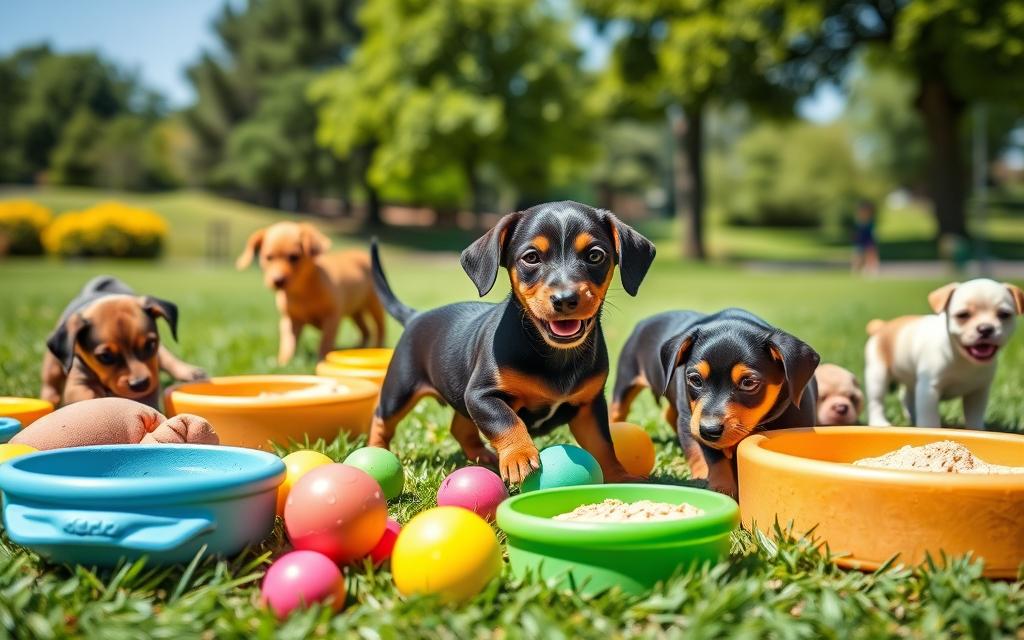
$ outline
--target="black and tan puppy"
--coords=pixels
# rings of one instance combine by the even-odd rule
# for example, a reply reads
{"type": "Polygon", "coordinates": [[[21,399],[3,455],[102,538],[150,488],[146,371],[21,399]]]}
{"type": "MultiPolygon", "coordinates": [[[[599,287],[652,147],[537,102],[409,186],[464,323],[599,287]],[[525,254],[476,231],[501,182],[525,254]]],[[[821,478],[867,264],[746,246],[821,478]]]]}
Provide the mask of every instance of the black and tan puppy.
{"type": "Polygon", "coordinates": [[[155,318],[164,317],[176,339],[178,311],[173,303],[150,296],[137,296],[126,284],[111,276],[99,276],[88,282],[78,296],[65,309],[56,328],[47,340],[48,350],[43,360],[41,398],[57,405],[104,397],[119,397],[131,399],[158,409],[160,394],[159,370],[163,369],[177,380],[194,380],[206,377],[203,371],[178,359],[160,344],[155,318]]]}
{"type": "Polygon", "coordinates": [[[617,264],[625,292],[635,295],[656,254],[652,243],[611,214],[572,201],[541,205],[504,216],[497,225],[463,252],[461,263],[483,297],[492,287],[501,268],[509,272],[512,294],[502,303],[465,302],[417,313],[397,300],[384,277],[375,244],[372,253],[375,282],[385,309],[405,326],[386,375],[370,434],[370,445],[388,447],[400,419],[424,396],[434,396],[456,409],[451,429],[469,459],[498,465],[502,477],[519,483],[540,464],[532,437],[567,422],[577,442],[597,459],[607,481],[632,480],[615,457],[610,437],[607,405],[603,392],[608,372],[608,357],[600,322],[602,305],[617,264]],[[497,452],[497,460],[478,434],[482,432],[497,452]]]}
{"type": "Polygon", "coordinates": [[[812,348],[794,336],[773,327],[755,315],[740,309],[728,309],[709,315],[691,311],[666,312],[642,321],[634,330],[621,353],[613,392],[612,421],[625,420],[635,395],[648,386],[658,399],[664,396],[669,402],[665,417],[674,426],[694,478],[707,478],[710,488],[736,497],[736,483],[733,456],[736,445],[754,430],[815,425],[815,392],[812,379],[820,358],[812,348]]]}

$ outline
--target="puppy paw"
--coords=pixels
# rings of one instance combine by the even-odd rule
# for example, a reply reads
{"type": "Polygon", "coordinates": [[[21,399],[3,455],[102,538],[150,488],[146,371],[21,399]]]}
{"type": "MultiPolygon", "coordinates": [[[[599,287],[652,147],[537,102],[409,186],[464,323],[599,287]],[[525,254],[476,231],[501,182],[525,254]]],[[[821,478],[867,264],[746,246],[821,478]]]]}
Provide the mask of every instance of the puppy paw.
{"type": "Polygon", "coordinates": [[[177,380],[186,382],[193,381],[205,380],[209,378],[207,372],[203,369],[199,367],[188,365],[182,366],[182,368],[175,372],[174,376],[177,380]]]}
{"type": "Polygon", "coordinates": [[[190,414],[180,414],[165,421],[156,427],[153,431],[142,438],[141,443],[146,444],[219,444],[219,438],[213,429],[212,425],[202,417],[190,414]]]}
{"type": "Polygon", "coordinates": [[[499,460],[497,455],[489,449],[485,447],[479,447],[479,448],[464,452],[467,459],[468,460],[477,464],[487,466],[497,467],[499,463],[499,460]]]}
{"type": "Polygon", "coordinates": [[[528,475],[540,467],[539,452],[532,444],[528,446],[523,446],[511,451],[499,451],[499,468],[502,479],[514,483],[522,483],[528,475]]]}
{"type": "Polygon", "coordinates": [[[605,483],[647,483],[647,478],[640,476],[634,475],[624,471],[620,472],[606,474],[604,478],[605,483]]]}

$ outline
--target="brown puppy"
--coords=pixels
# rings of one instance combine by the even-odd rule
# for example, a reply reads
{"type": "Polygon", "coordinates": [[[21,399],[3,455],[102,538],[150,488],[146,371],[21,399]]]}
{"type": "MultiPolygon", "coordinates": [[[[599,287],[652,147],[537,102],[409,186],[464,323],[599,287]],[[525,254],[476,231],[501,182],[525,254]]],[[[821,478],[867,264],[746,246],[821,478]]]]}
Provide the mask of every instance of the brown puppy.
{"type": "Polygon", "coordinates": [[[857,425],[863,405],[864,397],[857,379],[853,373],[837,365],[826,363],[819,366],[814,374],[817,385],[817,424],[825,426],[857,425]]]}
{"type": "Polygon", "coordinates": [[[177,308],[173,303],[150,296],[138,296],[124,283],[110,276],[100,276],[90,281],[64,311],[56,328],[47,341],[48,350],[43,360],[41,397],[55,405],[111,396],[127,398],[157,408],[160,395],[159,369],[163,369],[178,380],[195,380],[205,378],[205,372],[178,359],[160,344],[155,318],[162,317],[167,321],[176,339],[177,308]]]}
{"type": "Polygon", "coordinates": [[[369,256],[365,251],[353,250],[324,254],[331,241],[310,223],[280,222],[255,232],[249,238],[245,249],[235,263],[239,270],[247,269],[254,257],[258,257],[266,286],[275,291],[276,305],[280,314],[278,363],[286,365],[293,357],[298,339],[304,326],[311,325],[322,331],[318,356],[322,359],[334,347],[339,324],[343,318],[351,318],[361,334],[360,347],[383,346],[385,335],[384,312],[372,285],[369,256]]]}

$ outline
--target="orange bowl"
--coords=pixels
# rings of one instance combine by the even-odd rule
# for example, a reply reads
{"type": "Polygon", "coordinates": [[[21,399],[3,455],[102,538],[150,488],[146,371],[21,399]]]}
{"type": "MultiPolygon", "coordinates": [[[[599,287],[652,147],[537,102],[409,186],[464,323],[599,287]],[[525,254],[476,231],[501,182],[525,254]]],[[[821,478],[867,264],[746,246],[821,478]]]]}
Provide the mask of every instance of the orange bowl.
{"type": "Polygon", "coordinates": [[[979,475],[876,469],[849,464],[856,459],[879,456],[907,445],[919,446],[942,440],[957,441],[987,463],[1024,466],[1024,436],[1010,434],[952,429],[844,427],[822,427],[773,431],[748,437],[738,446],[737,459],[741,518],[745,526],[769,530],[777,519],[783,526],[792,520],[795,534],[817,527],[813,534],[827,542],[832,552],[844,554],[836,562],[847,568],[874,570],[896,554],[902,564],[917,565],[927,556],[972,554],[985,560],[984,576],[995,578],[1014,578],[1024,558],[1024,474],[979,475]]]}
{"type": "Polygon", "coordinates": [[[332,351],[316,366],[316,375],[344,378],[358,378],[370,381],[381,387],[393,353],[393,349],[387,348],[366,348],[364,349],[352,349],[332,351]]]}
{"type": "Polygon", "coordinates": [[[39,418],[52,412],[54,408],[50,402],[35,398],[11,397],[0,397],[0,417],[9,417],[19,420],[24,428],[39,418]]]}
{"type": "Polygon", "coordinates": [[[217,378],[170,387],[165,393],[166,414],[191,413],[205,417],[213,426],[222,444],[268,450],[272,441],[284,445],[291,439],[301,442],[307,434],[311,441],[320,438],[330,441],[342,431],[354,434],[367,433],[379,390],[373,383],[360,379],[294,375],[250,375],[217,378]]]}

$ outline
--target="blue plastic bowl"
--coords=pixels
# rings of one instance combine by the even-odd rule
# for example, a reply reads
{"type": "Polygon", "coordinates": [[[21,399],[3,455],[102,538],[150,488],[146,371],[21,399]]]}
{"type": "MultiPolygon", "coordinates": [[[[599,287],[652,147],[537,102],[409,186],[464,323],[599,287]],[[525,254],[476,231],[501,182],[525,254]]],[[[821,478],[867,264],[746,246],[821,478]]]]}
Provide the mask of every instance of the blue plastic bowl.
{"type": "Polygon", "coordinates": [[[21,422],[14,418],[4,417],[0,417],[0,444],[9,442],[21,429],[21,422]]]}
{"type": "Polygon", "coordinates": [[[166,445],[93,446],[47,451],[16,458],[0,467],[0,490],[4,491],[3,518],[9,538],[54,561],[104,567],[146,555],[155,565],[189,562],[204,544],[209,554],[231,555],[266,538],[274,524],[277,489],[285,477],[285,464],[275,455],[254,450],[222,446],[166,445]]]}

